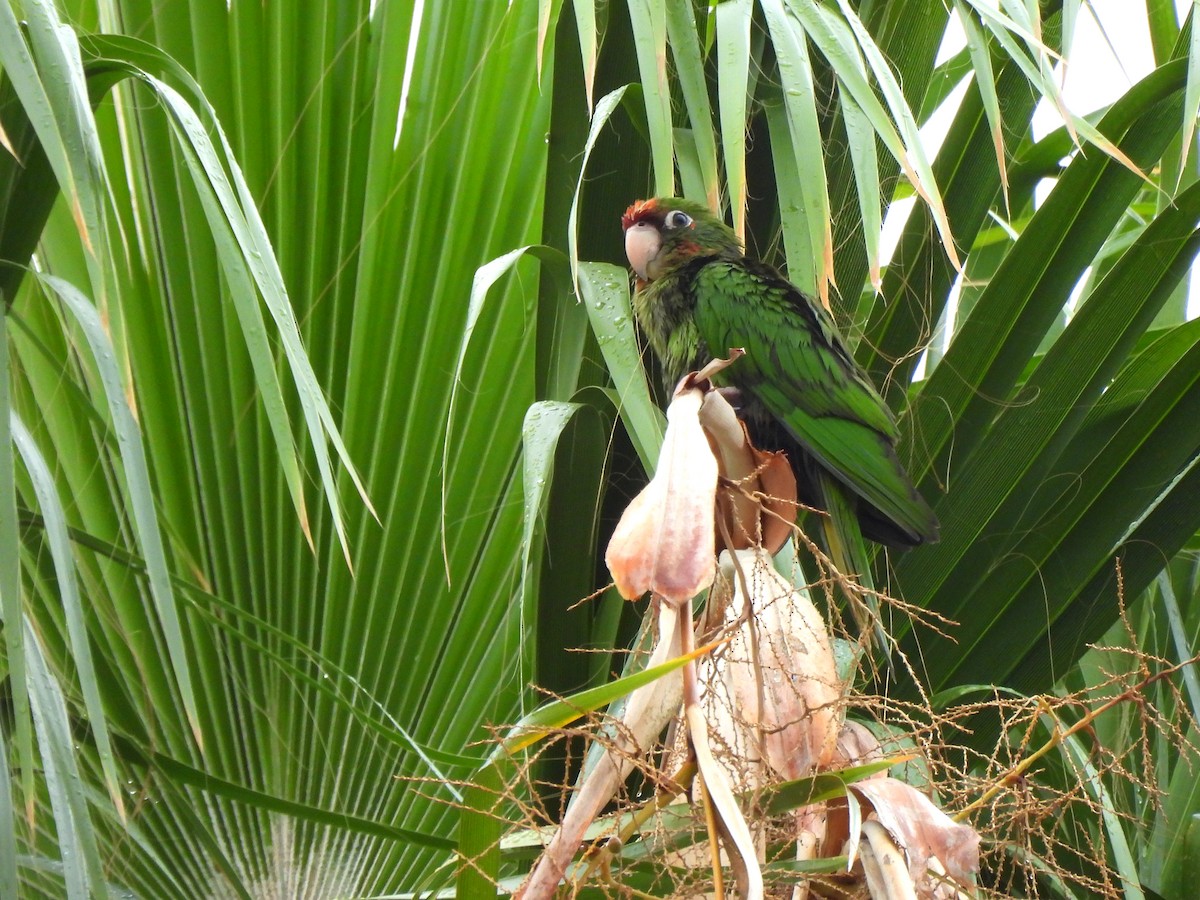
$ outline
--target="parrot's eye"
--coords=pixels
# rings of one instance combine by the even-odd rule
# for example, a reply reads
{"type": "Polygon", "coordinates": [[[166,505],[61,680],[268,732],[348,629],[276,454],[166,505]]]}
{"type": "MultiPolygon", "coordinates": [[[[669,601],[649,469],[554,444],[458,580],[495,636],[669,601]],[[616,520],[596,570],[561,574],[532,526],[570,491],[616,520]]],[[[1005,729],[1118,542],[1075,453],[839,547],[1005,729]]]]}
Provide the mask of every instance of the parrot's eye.
{"type": "Polygon", "coordinates": [[[666,226],[671,229],[682,228],[690,226],[693,221],[691,217],[685,213],[677,210],[668,214],[665,221],[666,226]]]}

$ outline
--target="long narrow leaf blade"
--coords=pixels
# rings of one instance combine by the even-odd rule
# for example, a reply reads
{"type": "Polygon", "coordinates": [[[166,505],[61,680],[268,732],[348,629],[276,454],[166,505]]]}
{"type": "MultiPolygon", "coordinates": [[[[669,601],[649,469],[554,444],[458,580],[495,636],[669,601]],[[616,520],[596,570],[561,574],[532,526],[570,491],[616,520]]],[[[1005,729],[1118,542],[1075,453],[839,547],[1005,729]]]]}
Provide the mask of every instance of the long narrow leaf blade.
{"type": "Polygon", "coordinates": [[[716,6],[717,62],[719,110],[724,167],[734,230],[738,236],[744,238],[747,194],[745,154],[750,56],[751,25],[753,6],[751,0],[728,0],[716,6]]]}
{"type": "Polygon", "coordinates": [[[123,451],[122,457],[135,532],[145,561],[152,594],[168,651],[168,661],[175,675],[180,697],[195,740],[203,745],[189,661],[176,599],[170,581],[165,548],[155,509],[148,468],[141,433],[129,407],[111,347],[96,309],[74,286],[54,276],[43,275],[40,280],[63,302],[83,332],[101,379],[112,423],[123,451]]]}

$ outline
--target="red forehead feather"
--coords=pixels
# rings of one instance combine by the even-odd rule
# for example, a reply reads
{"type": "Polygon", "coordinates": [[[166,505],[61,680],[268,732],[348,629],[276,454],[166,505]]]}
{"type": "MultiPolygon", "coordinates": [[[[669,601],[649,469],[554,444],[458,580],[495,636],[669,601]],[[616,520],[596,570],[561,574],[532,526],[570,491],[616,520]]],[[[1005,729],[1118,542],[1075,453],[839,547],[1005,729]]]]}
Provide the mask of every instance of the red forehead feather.
{"type": "Polygon", "coordinates": [[[655,199],[636,201],[629,206],[622,217],[622,230],[627,230],[637,223],[648,220],[653,220],[661,216],[655,199]]]}

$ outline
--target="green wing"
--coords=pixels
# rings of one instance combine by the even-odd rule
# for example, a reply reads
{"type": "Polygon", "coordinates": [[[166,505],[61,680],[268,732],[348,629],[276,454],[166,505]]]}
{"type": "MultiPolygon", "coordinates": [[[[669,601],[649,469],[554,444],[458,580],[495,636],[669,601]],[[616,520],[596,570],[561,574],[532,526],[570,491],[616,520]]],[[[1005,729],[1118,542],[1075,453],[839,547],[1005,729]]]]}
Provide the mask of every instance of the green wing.
{"type": "Polygon", "coordinates": [[[748,260],[714,260],[699,271],[694,280],[696,327],[713,355],[723,355],[728,348],[743,347],[747,354],[726,371],[728,381],[754,397],[831,474],[910,536],[913,543],[936,538],[936,517],[914,487],[893,450],[899,434],[890,410],[846,351],[827,313],[767,266],[748,260]]]}

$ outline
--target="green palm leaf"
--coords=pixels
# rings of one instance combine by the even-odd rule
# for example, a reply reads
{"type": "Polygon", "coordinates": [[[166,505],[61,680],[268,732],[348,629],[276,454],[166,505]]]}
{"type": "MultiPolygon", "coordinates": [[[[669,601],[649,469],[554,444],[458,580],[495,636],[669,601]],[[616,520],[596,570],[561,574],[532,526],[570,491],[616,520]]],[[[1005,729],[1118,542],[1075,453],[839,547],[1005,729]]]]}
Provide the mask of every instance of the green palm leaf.
{"type": "MultiPolygon", "coordinates": [[[[1186,161],[1197,100],[1197,39],[1168,2],[1146,4],[1159,67],[1108,110],[1034,143],[1028,123],[1080,4],[1038,18],[1035,5],[969,3],[968,49],[940,69],[933,64],[950,14],[946,3],[685,3],[482,3],[467,17],[451,4],[354,2],[315,10],[294,4],[105,2],[0,2],[0,185],[0,408],[0,674],[11,711],[0,730],[7,777],[0,799],[0,894],[371,896],[453,884],[458,804],[490,804],[485,787],[463,787],[488,755],[490,735],[537,707],[536,683],[566,694],[607,681],[638,616],[614,596],[568,610],[606,580],[595,568],[604,530],[653,464],[663,432],[631,321],[617,219],[628,202],[676,183],[743,223],[750,247],[812,287],[828,284],[832,311],[902,423],[902,455],[943,519],[943,543],[876,563],[904,598],[958,619],[953,646],[923,632],[904,635],[937,689],[990,680],[1028,691],[1048,689],[1113,622],[1118,592],[1139,593],[1198,532],[1197,327],[1181,321],[1181,281],[1197,251],[1197,196],[1186,161]],[[969,66],[975,79],[936,158],[924,153],[916,127],[969,66]],[[922,197],[889,264],[876,273],[879,224],[887,203],[911,190],[922,197]],[[939,321],[947,340],[914,374],[939,321]],[[1059,179],[1048,200],[1033,208],[1039,178],[1059,179]],[[1154,190],[1112,154],[1117,147],[1156,183],[1154,190]],[[1080,305],[1067,313],[1072,288],[1091,270],[1080,305]]],[[[1154,878],[1178,884],[1181,841],[1153,816],[1154,878]]],[[[461,843],[510,880],[521,863],[492,850],[498,822],[472,835],[470,815],[461,843]]]]}

